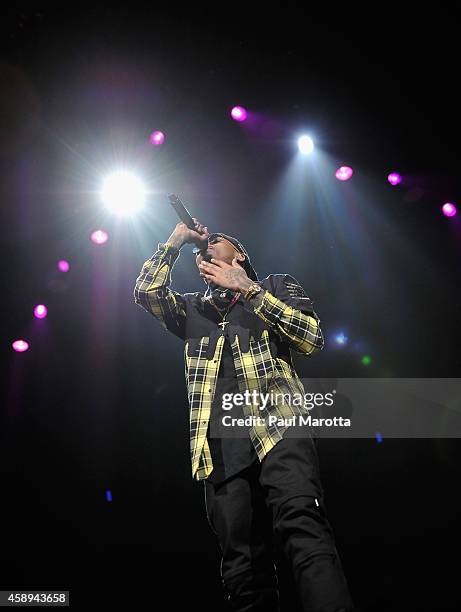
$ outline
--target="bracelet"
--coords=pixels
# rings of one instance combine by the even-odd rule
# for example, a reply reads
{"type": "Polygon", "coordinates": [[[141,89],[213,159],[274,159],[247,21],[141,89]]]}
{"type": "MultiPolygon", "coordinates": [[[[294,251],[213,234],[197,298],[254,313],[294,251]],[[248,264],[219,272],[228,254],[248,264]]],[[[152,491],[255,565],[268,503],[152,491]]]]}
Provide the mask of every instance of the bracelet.
{"type": "Polygon", "coordinates": [[[247,300],[257,293],[260,293],[260,289],[255,288],[252,284],[244,296],[245,299],[247,300]]]}

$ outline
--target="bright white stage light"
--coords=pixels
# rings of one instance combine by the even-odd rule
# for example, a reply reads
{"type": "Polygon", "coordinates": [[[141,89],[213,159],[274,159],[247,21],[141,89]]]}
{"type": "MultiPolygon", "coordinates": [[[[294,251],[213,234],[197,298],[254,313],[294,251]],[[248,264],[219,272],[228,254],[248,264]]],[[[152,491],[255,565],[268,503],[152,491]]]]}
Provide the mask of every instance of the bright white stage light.
{"type": "Polygon", "coordinates": [[[107,177],[104,182],[101,193],[101,198],[106,207],[114,213],[120,215],[130,215],[134,214],[143,208],[145,197],[145,189],[141,180],[130,172],[124,171],[118,171],[107,177]]]}
{"type": "Polygon", "coordinates": [[[313,141],[309,136],[305,135],[301,136],[298,140],[298,145],[299,151],[303,154],[309,154],[313,151],[314,147],[314,145],[313,141]]]}

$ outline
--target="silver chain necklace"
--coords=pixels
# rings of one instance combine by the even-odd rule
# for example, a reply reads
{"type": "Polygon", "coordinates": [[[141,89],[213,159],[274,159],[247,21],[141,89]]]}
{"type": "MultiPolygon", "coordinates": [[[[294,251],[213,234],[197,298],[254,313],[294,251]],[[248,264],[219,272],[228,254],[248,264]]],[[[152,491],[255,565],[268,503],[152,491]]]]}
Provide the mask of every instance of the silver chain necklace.
{"type": "MultiPolygon", "coordinates": [[[[222,319],[218,324],[224,332],[225,326],[230,322],[225,320],[229,312],[241,295],[239,291],[232,299],[230,304],[226,311],[225,315],[223,317],[220,310],[216,305],[213,300],[213,296],[209,296],[206,298],[213,307],[215,308],[222,319]]],[[[224,297],[226,294],[224,291],[224,296],[222,293],[220,297],[224,297]]]]}

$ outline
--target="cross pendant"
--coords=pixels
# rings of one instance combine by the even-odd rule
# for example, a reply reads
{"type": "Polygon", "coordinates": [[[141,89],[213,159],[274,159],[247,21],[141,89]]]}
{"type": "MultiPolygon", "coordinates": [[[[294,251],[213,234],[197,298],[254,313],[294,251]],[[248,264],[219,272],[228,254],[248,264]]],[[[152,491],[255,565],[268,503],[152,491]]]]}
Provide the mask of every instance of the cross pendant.
{"type": "Polygon", "coordinates": [[[225,326],[230,322],[228,321],[223,321],[217,324],[220,326],[223,326],[221,327],[224,332],[225,326]]]}

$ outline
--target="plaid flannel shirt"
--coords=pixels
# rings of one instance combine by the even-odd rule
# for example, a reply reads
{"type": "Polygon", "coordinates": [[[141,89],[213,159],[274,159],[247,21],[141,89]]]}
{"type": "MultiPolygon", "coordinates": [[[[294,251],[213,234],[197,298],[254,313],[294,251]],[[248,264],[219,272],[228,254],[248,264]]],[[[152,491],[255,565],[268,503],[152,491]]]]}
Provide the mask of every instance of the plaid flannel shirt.
{"type": "MultiPolygon", "coordinates": [[[[241,296],[227,318],[230,323],[225,329],[231,345],[239,388],[243,394],[246,389],[263,393],[305,393],[304,388],[293,366],[290,350],[309,356],[323,348],[324,342],[319,319],[312,307],[312,302],[296,279],[288,274],[272,274],[257,283],[266,290],[261,305],[255,308],[241,296]],[[245,308],[244,324],[232,325],[232,313],[239,303],[245,308]]],[[[213,468],[211,454],[206,436],[225,336],[224,332],[206,312],[202,293],[198,292],[181,294],[170,288],[172,269],[180,253],[179,249],[167,243],[159,243],[157,251],[143,265],[134,287],[134,301],[158,320],[164,329],[184,340],[184,365],[189,404],[191,465],[193,478],[200,480],[207,478],[213,468]]],[[[272,415],[284,419],[297,415],[308,415],[307,407],[291,402],[269,402],[263,412],[256,400],[255,404],[243,406],[245,416],[264,416],[264,425],[255,425],[250,428],[250,437],[260,461],[282,439],[287,426],[275,423],[270,425],[268,417],[272,415]]]]}

